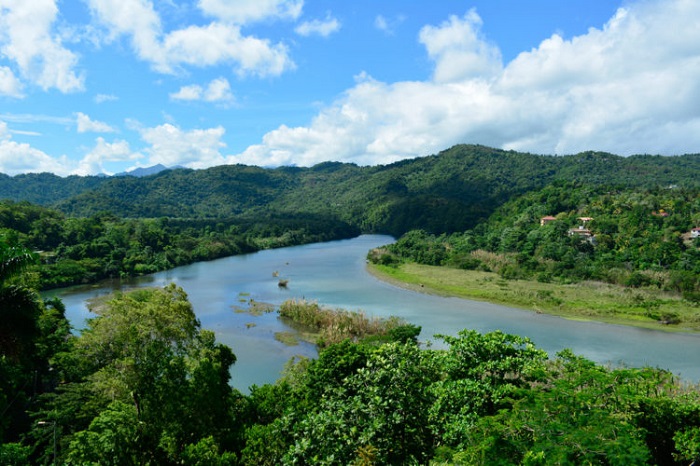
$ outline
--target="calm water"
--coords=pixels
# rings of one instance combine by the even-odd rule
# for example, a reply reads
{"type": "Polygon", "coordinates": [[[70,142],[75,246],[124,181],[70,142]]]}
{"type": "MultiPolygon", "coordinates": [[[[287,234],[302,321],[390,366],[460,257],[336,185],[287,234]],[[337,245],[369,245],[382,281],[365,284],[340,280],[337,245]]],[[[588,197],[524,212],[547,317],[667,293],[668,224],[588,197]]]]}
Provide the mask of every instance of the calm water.
{"type": "Polygon", "coordinates": [[[55,292],[66,304],[68,317],[76,329],[82,328],[90,316],[85,300],[123,288],[142,286],[161,286],[173,281],[187,292],[202,326],[216,332],[217,340],[232,347],[238,359],[232,373],[232,384],[245,393],[250,385],[275,382],[287,360],[297,355],[312,356],[316,354],[313,345],[286,346],[274,339],[275,332],[290,330],[272,313],[256,316],[232,310],[248,299],[278,305],[289,298],[304,298],[317,301],[326,307],[362,310],[371,315],[382,316],[396,315],[422,327],[421,340],[433,340],[433,334],[454,334],[465,328],[486,332],[497,330],[530,337],[539,348],[552,354],[566,347],[599,363],[662,367],[694,383],[700,380],[700,335],[674,334],[606,324],[579,322],[491,304],[452,298],[442,298],[405,290],[377,280],[365,271],[365,256],[369,249],[392,242],[391,236],[366,235],[353,239],[272,250],[195,264],[140,278],[127,284],[103,283],[97,286],[68,288],[55,292]],[[289,281],[287,289],[279,288],[273,271],[289,281]]]}

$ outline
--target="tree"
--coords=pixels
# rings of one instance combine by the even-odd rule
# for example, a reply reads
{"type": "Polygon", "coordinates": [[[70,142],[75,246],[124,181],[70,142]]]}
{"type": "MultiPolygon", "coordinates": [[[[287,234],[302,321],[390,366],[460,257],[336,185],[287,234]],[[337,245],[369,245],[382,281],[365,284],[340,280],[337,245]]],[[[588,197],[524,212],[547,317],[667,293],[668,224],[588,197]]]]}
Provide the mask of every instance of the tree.
{"type": "Polygon", "coordinates": [[[52,413],[61,427],[62,443],[61,459],[76,463],[102,461],[107,457],[114,458],[115,464],[176,463],[184,460],[188,445],[197,445],[199,441],[214,442],[213,450],[203,443],[190,452],[203,448],[221,455],[236,448],[240,434],[234,415],[237,395],[229,385],[230,368],[235,362],[235,356],[228,347],[216,343],[213,332],[202,330],[184,291],[172,284],[160,289],[141,289],[117,295],[98,310],[98,316],[90,320],[87,327],[75,341],[74,347],[66,357],[76,367],[72,382],[63,386],[55,398],[47,402],[43,412],[52,413]]]}
{"type": "Polygon", "coordinates": [[[285,464],[351,464],[364,456],[371,455],[374,464],[422,464],[431,456],[432,441],[425,408],[429,405],[427,383],[430,379],[422,363],[423,354],[416,344],[387,343],[372,351],[363,365],[344,377],[343,383],[324,393],[310,413],[303,417],[294,428],[295,443],[288,451],[284,459],[285,464]]]}
{"type": "MultiPolygon", "coordinates": [[[[634,413],[640,394],[655,391],[659,379],[653,370],[608,370],[568,351],[562,351],[547,373],[547,381],[524,392],[506,409],[502,409],[492,415],[481,417],[467,435],[468,440],[463,451],[454,457],[465,464],[527,464],[531,465],[560,464],[643,465],[653,458],[645,441],[645,431],[635,423],[634,413]]],[[[653,464],[668,464],[669,457],[663,462],[653,464]]]]}
{"type": "Polygon", "coordinates": [[[40,331],[37,323],[42,309],[41,302],[36,291],[24,285],[20,278],[23,271],[34,262],[34,256],[26,249],[9,245],[0,240],[0,323],[0,399],[0,443],[4,440],[19,440],[19,434],[27,429],[29,421],[24,413],[30,398],[34,395],[36,373],[38,363],[36,355],[35,346],[40,336],[40,331]]]}

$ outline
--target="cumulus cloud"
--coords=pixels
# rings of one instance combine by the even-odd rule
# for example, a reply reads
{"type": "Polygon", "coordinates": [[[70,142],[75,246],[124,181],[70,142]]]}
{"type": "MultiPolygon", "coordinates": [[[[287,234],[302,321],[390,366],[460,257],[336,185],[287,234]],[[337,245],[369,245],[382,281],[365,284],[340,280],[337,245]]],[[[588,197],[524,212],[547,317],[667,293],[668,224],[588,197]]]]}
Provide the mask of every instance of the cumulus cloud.
{"type": "MultiPolygon", "coordinates": [[[[235,65],[236,72],[242,75],[275,76],[293,68],[294,64],[289,56],[287,47],[282,43],[272,44],[267,40],[241,34],[240,25],[231,22],[215,21],[205,25],[194,25],[168,32],[164,31],[162,23],[150,0],[89,0],[89,4],[94,16],[108,29],[109,34],[108,39],[114,40],[122,36],[130,37],[132,45],[139,58],[150,63],[155,70],[164,73],[172,73],[184,65],[203,67],[231,63],[235,65]]],[[[226,2],[201,0],[200,6],[206,12],[221,16],[227,11],[247,6],[252,10],[257,11],[253,2],[226,2]]],[[[290,2],[272,2],[275,6],[286,5],[290,2]]],[[[261,2],[266,5],[271,2],[261,2]]]]}
{"type": "Polygon", "coordinates": [[[149,164],[162,164],[166,166],[180,165],[194,169],[210,167],[227,163],[220,151],[225,145],[222,140],[225,132],[224,128],[220,126],[207,129],[184,130],[172,124],[165,124],[155,127],[141,129],[141,138],[150,145],[144,152],[148,156],[149,164]]]}
{"type": "Polygon", "coordinates": [[[202,100],[207,102],[218,103],[229,103],[233,102],[234,98],[231,92],[229,81],[222,77],[211,81],[206,88],[198,85],[190,85],[181,87],[178,92],[170,94],[170,98],[174,100],[191,101],[198,101],[202,100]]]}
{"type": "Polygon", "coordinates": [[[222,20],[229,21],[238,24],[243,24],[270,18],[296,20],[301,14],[303,6],[303,0],[238,0],[234,1],[226,0],[199,0],[198,6],[204,13],[222,20]]]}
{"type": "Polygon", "coordinates": [[[434,80],[440,82],[455,82],[473,78],[487,78],[495,75],[502,70],[502,61],[500,51],[496,46],[488,43],[482,36],[480,32],[482,20],[473,8],[463,17],[451,16],[449,20],[437,27],[433,26],[426,26],[420,30],[419,40],[426,48],[429,57],[435,61],[434,80]]]}
{"type": "Polygon", "coordinates": [[[25,143],[18,143],[12,140],[10,132],[5,122],[0,121],[0,172],[11,176],[23,173],[35,173],[50,172],[65,176],[69,171],[65,161],[65,157],[57,159],[25,143]]]}
{"type": "Polygon", "coordinates": [[[168,71],[174,66],[183,64],[204,67],[222,63],[233,62],[237,63],[236,72],[241,75],[274,76],[279,75],[295,66],[288,55],[287,47],[283,44],[271,44],[268,40],[247,36],[242,36],[239,27],[221,23],[212,23],[206,26],[192,26],[172,32],[165,37],[162,50],[163,54],[162,59],[155,65],[162,71],[168,71]]]}
{"type": "Polygon", "coordinates": [[[0,95],[3,95],[17,98],[22,97],[22,85],[10,68],[2,66],[0,69],[0,95]]]}
{"type": "Polygon", "coordinates": [[[201,100],[203,95],[204,91],[203,87],[198,85],[190,85],[181,87],[179,91],[174,93],[170,93],[170,98],[173,100],[192,101],[201,100]]]}
{"type": "Polygon", "coordinates": [[[203,95],[205,101],[225,103],[233,101],[233,95],[231,91],[230,85],[228,80],[224,78],[218,78],[211,81],[203,95]]]}
{"type": "MultiPolygon", "coordinates": [[[[4,2],[0,11],[0,54],[15,64],[22,78],[46,90],[54,88],[65,93],[84,90],[84,77],[75,71],[78,60],[77,56],[62,45],[60,36],[52,30],[58,11],[55,0],[34,0],[30,1],[4,2]]],[[[0,74],[0,92],[8,86],[17,95],[18,88],[5,67],[0,74]]]]}
{"type": "Polygon", "coordinates": [[[300,35],[305,37],[313,35],[317,35],[322,37],[326,37],[340,30],[341,26],[340,22],[335,17],[334,19],[329,13],[324,20],[315,19],[310,21],[306,21],[302,23],[295,28],[295,32],[300,35]]]}
{"type": "Polygon", "coordinates": [[[81,176],[103,174],[112,174],[105,168],[105,164],[111,162],[120,162],[140,159],[144,157],[142,154],[132,152],[127,141],[121,140],[115,141],[111,143],[107,142],[101,137],[97,138],[95,147],[80,161],[77,168],[73,173],[81,176]]]}
{"type": "Polygon", "coordinates": [[[453,16],[440,25],[426,25],[418,36],[435,68],[431,78],[427,81],[382,83],[363,75],[355,85],[322,110],[304,127],[282,126],[266,134],[260,142],[231,159],[257,165],[312,164],[331,159],[365,164],[386,163],[403,158],[434,153],[456,143],[478,143],[509,149],[552,154],[574,153],[586,150],[603,150],[624,155],[635,153],[697,153],[700,142],[700,37],[697,19],[700,15],[700,2],[667,0],[632,3],[617,12],[602,29],[591,28],[586,34],[567,39],[556,34],[504,65],[499,50],[481,34],[481,19],[473,9],[461,17],[453,16]]]}
{"type": "Polygon", "coordinates": [[[100,121],[92,120],[88,115],[78,112],[76,115],[76,119],[77,129],[78,133],[92,132],[105,133],[113,132],[116,130],[106,123],[100,121]]]}

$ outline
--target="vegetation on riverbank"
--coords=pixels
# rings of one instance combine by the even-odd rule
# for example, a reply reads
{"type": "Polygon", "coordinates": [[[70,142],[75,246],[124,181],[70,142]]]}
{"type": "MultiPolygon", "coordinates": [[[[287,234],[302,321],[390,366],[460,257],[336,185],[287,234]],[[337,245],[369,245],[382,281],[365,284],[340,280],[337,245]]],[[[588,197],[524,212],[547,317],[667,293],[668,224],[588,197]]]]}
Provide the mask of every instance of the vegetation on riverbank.
{"type": "Polygon", "coordinates": [[[574,183],[555,183],[541,190],[531,192],[505,203],[486,221],[465,232],[438,235],[419,230],[408,232],[395,243],[370,252],[368,258],[384,276],[409,284],[419,284],[436,292],[515,306],[572,318],[588,319],[667,330],[700,331],[700,230],[693,226],[700,224],[700,192],[697,188],[683,189],[674,186],[654,189],[623,189],[574,183]]]}
{"type": "MultiPolygon", "coordinates": [[[[3,464],[132,464],[283,465],[306,464],[380,465],[415,464],[514,465],[518,464],[685,465],[700,459],[700,389],[680,383],[668,372],[650,368],[606,368],[565,350],[551,358],[525,337],[495,332],[483,335],[466,329],[453,336],[439,336],[445,349],[419,348],[415,326],[382,339],[358,337],[323,346],[317,359],[292,360],[277,383],[251,387],[250,395],[243,395],[229,385],[230,368],[237,360],[231,349],[217,342],[213,332],[202,329],[183,290],[172,284],[162,288],[140,289],[111,296],[79,335],[71,335],[60,311],[25,294],[18,308],[25,321],[13,320],[14,329],[35,327],[35,333],[14,332],[18,339],[0,339],[3,356],[0,360],[0,458],[3,464]]],[[[288,303],[310,322],[329,317],[312,303],[288,303]]],[[[0,299],[4,305],[17,296],[0,274],[0,299]]],[[[335,318],[366,326],[365,319],[340,310],[335,318]]],[[[12,261],[20,256],[12,253],[3,257],[12,261]]]]}
{"type": "MultiPolygon", "coordinates": [[[[292,362],[278,383],[252,388],[248,397],[228,385],[235,354],[200,326],[183,290],[175,286],[127,293],[101,300],[99,314],[80,335],[71,335],[60,300],[41,301],[36,289],[158,271],[186,263],[262,249],[349,237],[365,231],[388,233],[402,237],[387,249],[368,254],[380,272],[420,289],[491,301],[567,316],[667,329],[698,330],[700,294],[700,244],[691,229],[700,223],[700,154],[677,157],[632,156],[628,158],[589,152],[567,157],[547,157],[475,146],[456,146],[437,155],[375,167],[328,162],[309,168],[224,166],[201,171],[175,170],[142,179],[78,177],[63,179],[46,174],[0,177],[0,195],[20,201],[0,203],[0,463],[6,464],[177,464],[246,465],[309,464],[528,464],[682,465],[700,461],[700,392],[659,369],[605,368],[565,350],[551,359],[523,336],[462,330],[457,336],[441,336],[447,349],[421,349],[417,343],[419,328],[399,321],[378,322],[341,310],[329,311],[312,302],[288,302],[280,314],[303,325],[320,348],[318,359],[292,362]],[[52,205],[55,210],[28,204],[26,200],[52,205]]],[[[240,296],[251,312],[270,310],[240,296]]],[[[292,334],[279,334],[278,338],[292,343],[292,334]]]]}
{"type": "Polygon", "coordinates": [[[652,286],[660,290],[680,293],[688,302],[700,301],[700,230],[693,230],[700,222],[700,190],[671,188],[622,190],[608,187],[568,183],[560,183],[519,197],[501,206],[490,218],[473,229],[454,234],[431,234],[423,230],[409,232],[386,249],[392,254],[381,258],[383,263],[409,261],[425,264],[495,272],[505,279],[533,279],[542,282],[571,283],[592,280],[636,288],[652,286]]]}
{"type": "Polygon", "coordinates": [[[21,202],[0,201],[0,240],[14,247],[26,247],[32,249],[39,259],[33,267],[40,289],[46,289],[79,284],[92,283],[101,279],[129,277],[162,271],[182,265],[266,249],[352,237],[360,234],[358,230],[344,223],[328,218],[289,215],[283,218],[263,214],[256,218],[238,218],[213,220],[157,218],[120,218],[106,212],[85,218],[72,218],[54,210],[21,202]]]}
{"type": "Polygon", "coordinates": [[[662,292],[653,288],[630,288],[598,282],[583,282],[568,284],[544,283],[533,280],[507,280],[495,273],[424,265],[409,262],[396,266],[370,264],[368,270],[380,278],[417,291],[484,301],[531,310],[535,312],[552,314],[572,319],[591,320],[669,331],[700,331],[700,306],[686,301],[676,293],[662,292]]]}
{"type": "Polygon", "coordinates": [[[372,341],[376,343],[391,341],[405,341],[411,339],[415,340],[421,329],[397,317],[391,317],[386,319],[369,316],[362,312],[352,312],[341,309],[333,309],[322,307],[316,302],[294,299],[285,301],[279,308],[278,313],[283,320],[299,330],[300,337],[322,348],[348,340],[357,342],[361,340],[365,342],[372,341]]]}

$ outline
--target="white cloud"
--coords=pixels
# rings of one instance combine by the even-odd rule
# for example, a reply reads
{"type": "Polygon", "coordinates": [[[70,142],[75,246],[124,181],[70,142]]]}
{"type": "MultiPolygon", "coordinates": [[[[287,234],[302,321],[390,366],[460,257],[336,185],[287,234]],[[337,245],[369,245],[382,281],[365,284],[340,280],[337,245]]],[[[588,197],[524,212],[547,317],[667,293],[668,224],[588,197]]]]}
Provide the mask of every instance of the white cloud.
{"type": "Polygon", "coordinates": [[[166,58],[161,69],[166,70],[172,66],[184,64],[205,67],[223,63],[233,62],[237,63],[236,71],[242,75],[273,76],[279,75],[285,71],[295,66],[288,55],[287,47],[282,44],[271,45],[268,40],[260,39],[249,36],[242,36],[238,27],[219,23],[212,23],[205,27],[193,26],[172,32],[165,39],[163,46],[164,54],[166,58]]]}
{"type": "Polygon", "coordinates": [[[97,94],[94,98],[94,102],[98,104],[105,103],[103,102],[117,101],[118,99],[119,98],[115,95],[109,94],[97,94]]]}
{"type": "Polygon", "coordinates": [[[294,29],[296,33],[302,36],[307,36],[316,35],[326,37],[340,30],[341,26],[340,22],[335,18],[331,17],[329,13],[324,20],[320,20],[316,19],[314,20],[303,22],[294,29]]]}
{"type": "Polygon", "coordinates": [[[234,1],[226,0],[199,0],[198,4],[201,10],[207,14],[222,20],[229,21],[238,24],[243,24],[270,18],[296,20],[301,14],[303,6],[303,0],[238,0],[234,1]]]}
{"type": "Polygon", "coordinates": [[[76,119],[77,129],[78,133],[92,132],[105,133],[113,132],[116,130],[106,123],[99,121],[93,120],[87,115],[77,111],[76,115],[76,119]]]}
{"type": "Polygon", "coordinates": [[[390,30],[389,25],[387,21],[384,17],[383,15],[378,15],[375,19],[375,20],[374,24],[376,28],[382,31],[387,32],[390,30]]]}
{"type": "Polygon", "coordinates": [[[452,17],[441,25],[423,27],[419,39],[436,65],[431,81],[383,83],[365,77],[314,118],[306,128],[281,126],[265,135],[261,142],[228,160],[265,166],[285,164],[309,165],[330,159],[367,164],[386,163],[403,158],[434,153],[457,143],[474,143],[538,153],[574,153],[586,150],[603,150],[624,155],[635,153],[658,153],[667,154],[697,152],[700,145],[700,40],[700,3],[683,0],[633,2],[619,12],[601,29],[591,28],[586,34],[566,40],[556,34],[504,66],[498,49],[481,36],[481,20],[474,10],[461,17],[452,17]]]}
{"type": "Polygon", "coordinates": [[[57,159],[25,143],[18,143],[11,140],[11,135],[6,123],[0,120],[0,172],[12,176],[23,173],[33,173],[50,172],[61,175],[67,175],[69,171],[65,161],[65,157],[57,159]]]}
{"type": "Polygon", "coordinates": [[[229,81],[224,78],[217,78],[210,82],[204,94],[204,100],[210,102],[228,103],[233,101],[233,95],[231,92],[229,81]]]}
{"type": "Polygon", "coordinates": [[[17,98],[22,97],[22,85],[16,77],[10,68],[2,66],[0,69],[0,95],[3,95],[17,98]]]}
{"type": "Polygon", "coordinates": [[[220,165],[226,162],[220,151],[226,146],[222,141],[225,131],[223,127],[219,126],[214,128],[185,131],[171,124],[164,124],[156,127],[141,129],[141,138],[151,145],[143,151],[148,155],[149,165],[162,164],[166,166],[180,165],[197,169],[220,165]]]}
{"type": "MultiPolygon", "coordinates": [[[[55,0],[33,0],[29,1],[4,2],[0,11],[0,54],[16,64],[22,78],[46,90],[54,88],[64,93],[84,90],[84,77],[75,72],[78,60],[76,55],[62,45],[60,37],[52,30],[58,11],[55,0]]],[[[6,68],[3,74],[3,84],[7,85],[8,74],[6,68]]]]}
{"type": "Polygon", "coordinates": [[[178,92],[170,94],[170,98],[174,100],[193,101],[203,100],[208,102],[217,103],[229,103],[233,102],[234,98],[231,92],[229,81],[222,77],[212,80],[209,84],[206,89],[198,85],[190,85],[181,87],[178,92]]]}
{"type": "Polygon", "coordinates": [[[201,100],[204,90],[201,86],[197,85],[189,85],[181,87],[179,91],[175,93],[170,93],[170,99],[175,100],[192,101],[201,100]]]}
{"type": "MultiPolygon", "coordinates": [[[[232,63],[239,75],[275,76],[295,67],[288,54],[287,46],[280,44],[271,44],[269,40],[241,35],[240,25],[215,21],[206,25],[193,25],[166,33],[162,27],[162,23],[150,0],[88,0],[94,16],[109,30],[109,37],[113,40],[123,35],[130,37],[132,45],[140,59],[150,62],[154,69],[163,73],[172,73],[184,65],[203,67],[232,63]]],[[[215,9],[217,2],[213,2],[211,9],[215,9]]],[[[227,4],[222,3],[222,9],[227,4]]]]}
{"type": "Polygon", "coordinates": [[[123,35],[131,36],[132,45],[140,58],[159,65],[163,60],[161,46],[158,40],[162,34],[160,18],[154,9],[151,0],[88,0],[88,4],[93,14],[107,27],[109,35],[108,40],[113,41],[123,35]]]}
{"type": "Polygon", "coordinates": [[[449,20],[438,27],[426,26],[420,30],[419,41],[425,45],[429,56],[436,62],[434,74],[434,80],[440,82],[455,82],[473,78],[487,78],[500,72],[502,68],[502,61],[499,49],[494,45],[488,43],[481,36],[480,29],[483,22],[473,8],[462,19],[452,15],[449,20]]]}
{"type": "Polygon", "coordinates": [[[80,161],[77,168],[73,173],[84,176],[88,175],[107,174],[112,174],[105,168],[105,164],[111,162],[119,162],[135,160],[143,157],[142,154],[132,152],[127,141],[119,140],[112,143],[106,142],[102,137],[97,138],[95,147],[80,161]]]}
{"type": "Polygon", "coordinates": [[[382,15],[378,15],[375,19],[374,24],[375,28],[381,31],[387,35],[393,35],[396,31],[399,25],[405,21],[405,16],[400,15],[392,19],[388,19],[382,15]]]}

